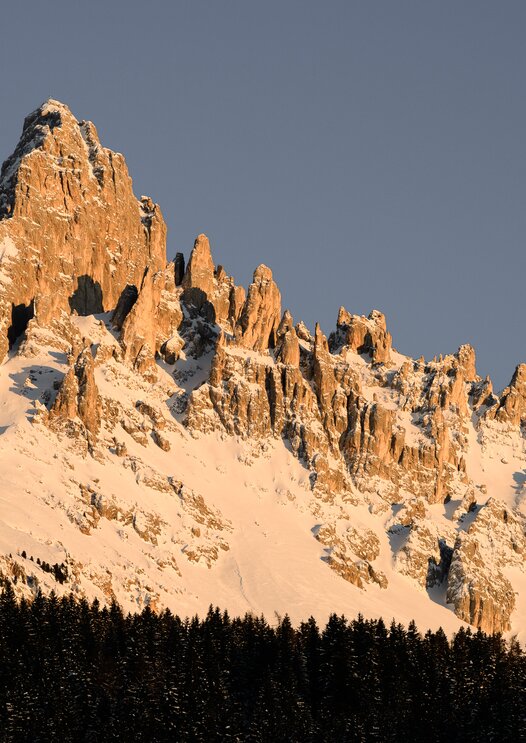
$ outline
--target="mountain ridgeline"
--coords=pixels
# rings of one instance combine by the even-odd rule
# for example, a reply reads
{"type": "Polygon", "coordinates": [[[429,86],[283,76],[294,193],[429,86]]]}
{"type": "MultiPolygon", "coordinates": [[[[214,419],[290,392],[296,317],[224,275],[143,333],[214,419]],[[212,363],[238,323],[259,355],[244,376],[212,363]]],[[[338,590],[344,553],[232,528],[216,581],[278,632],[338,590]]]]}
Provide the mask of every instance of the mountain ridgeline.
{"type": "Polygon", "coordinates": [[[292,320],[268,266],[258,265],[247,291],[213,261],[208,237],[199,235],[189,256],[166,261],[166,230],[161,211],[148,197],[135,198],[123,156],[101,146],[93,123],[77,121],[66,105],[50,99],[25,119],[21,141],[0,172],[0,393],[0,464],[4,476],[0,489],[0,572],[22,597],[53,590],[139,609],[202,611],[212,602],[236,611],[290,611],[298,620],[339,610],[406,619],[455,628],[467,623],[488,632],[526,632],[523,609],[526,605],[526,365],[517,366],[508,387],[496,395],[490,379],[477,376],[474,348],[465,344],[455,353],[428,361],[406,357],[394,350],[384,314],[374,309],[367,318],[340,308],[335,329],[328,335],[292,320]],[[60,585],[41,564],[65,565],[60,585]]]}

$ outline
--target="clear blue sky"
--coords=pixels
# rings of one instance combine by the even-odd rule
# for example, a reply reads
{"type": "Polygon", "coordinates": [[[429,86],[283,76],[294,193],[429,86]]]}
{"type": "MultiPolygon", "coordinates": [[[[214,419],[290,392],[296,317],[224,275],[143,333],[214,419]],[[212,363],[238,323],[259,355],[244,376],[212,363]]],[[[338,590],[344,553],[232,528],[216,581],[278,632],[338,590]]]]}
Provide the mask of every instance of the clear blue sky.
{"type": "Polygon", "coordinates": [[[452,352],[465,341],[477,349],[479,373],[492,375],[497,387],[506,385],[518,361],[526,361],[525,293],[526,185],[526,2],[505,0],[395,0],[259,0],[89,0],[27,0],[2,5],[0,160],[14,150],[25,115],[50,95],[67,103],[78,117],[94,120],[104,144],[125,154],[138,194],[146,193],[160,203],[169,227],[168,253],[189,252],[197,232],[210,235],[215,260],[246,285],[260,261],[271,266],[282,292],[284,305],[311,327],[317,319],[327,334],[334,326],[339,304],[361,314],[377,308],[385,312],[398,350],[416,356],[452,352]]]}

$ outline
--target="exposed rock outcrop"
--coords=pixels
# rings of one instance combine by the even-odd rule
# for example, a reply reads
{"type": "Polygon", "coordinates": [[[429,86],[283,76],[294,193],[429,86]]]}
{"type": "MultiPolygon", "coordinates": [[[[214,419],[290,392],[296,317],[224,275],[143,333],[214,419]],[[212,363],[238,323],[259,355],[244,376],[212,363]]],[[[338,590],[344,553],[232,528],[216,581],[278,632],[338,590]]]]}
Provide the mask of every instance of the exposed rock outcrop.
{"type": "Polygon", "coordinates": [[[373,363],[389,363],[392,343],[391,335],[387,330],[385,316],[377,310],[373,310],[368,317],[352,315],[342,306],[339,311],[337,322],[337,330],[330,340],[331,350],[343,346],[354,352],[371,354],[373,363]]]}
{"type": "Polygon", "coordinates": [[[95,380],[93,355],[90,348],[85,348],[79,354],[62,381],[55,400],[49,412],[49,421],[53,422],[58,419],[66,422],[80,419],[86,431],[95,439],[100,430],[101,422],[100,412],[101,408],[100,398],[95,380]]]}
{"type": "Polygon", "coordinates": [[[515,566],[523,568],[526,555],[525,520],[494,498],[490,498],[466,532],[460,532],[455,544],[448,579],[447,600],[454,605],[455,613],[462,619],[490,633],[510,630],[510,617],[515,605],[515,595],[510,581],[503,573],[503,569],[515,566]]]}
{"type": "Polygon", "coordinates": [[[262,264],[254,272],[253,281],[248,290],[248,294],[236,326],[236,338],[239,344],[245,348],[260,351],[275,347],[277,330],[279,326],[281,317],[281,296],[278,288],[273,279],[271,269],[262,264]]]}
{"type": "Polygon", "coordinates": [[[377,536],[370,530],[359,531],[350,525],[340,534],[337,524],[327,524],[322,526],[317,530],[316,539],[327,546],[327,554],[324,559],[332,569],[346,580],[360,588],[364,588],[366,583],[376,583],[382,588],[386,588],[388,584],[385,575],[373,567],[372,562],[379,556],[379,541],[377,536]]]}
{"type": "Polygon", "coordinates": [[[215,289],[214,282],[214,272],[215,268],[212,258],[209,241],[206,235],[200,234],[195,240],[193,249],[182,280],[182,285],[185,290],[195,290],[192,292],[187,292],[186,297],[186,301],[190,304],[194,304],[201,307],[206,300],[210,301],[215,289]]]}
{"type": "MultiPolygon", "coordinates": [[[[278,435],[289,438],[293,449],[319,469],[318,484],[328,471],[322,463],[328,454],[339,461],[341,479],[348,472],[361,484],[376,477],[383,479],[394,494],[402,488],[433,503],[446,499],[453,481],[464,475],[462,460],[440,408],[434,408],[439,396],[447,410],[453,404],[432,375],[432,380],[438,391],[431,393],[427,387],[415,399],[411,407],[419,411],[425,425],[419,429],[419,440],[413,443],[399,422],[396,410],[377,401],[369,401],[364,395],[357,374],[350,364],[331,354],[325,337],[317,325],[309,363],[301,367],[291,364],[282,371],[272,358],[254,358],[232,345],[218,344],[212,365],[209,385],[205,384],[190,397],[187,420],[190,428],[211,430],[218,426],[243,437],[278,435]],[[215,411],[217,418],[210,417],[210,411],[215,411]]],[[[288,334],[292,342],[291,317],[285,316],[276,333],[278,344],[275,355],[279,363],[283,360],[283,340],[288,334]]],[[[330,480],[337,482],[336,471],[332,466],[330,480]]],[[[294,348],[294,362],[298,358],[294,348]]]]}
{"type": "MultiPolygon", "coordinates": [[[[474,349],[466,343],[455,353],[425,361],[396,353],[383,314],[375,310],[364,318],[340,308],[336,330],[327,338],[317,323],[314,333],[281,308],[281,295],[269,267],[259,265],[247,293],[213,260],[207,235],[198,235],[187,264],[181,252],[166,266],[164,224],[158,207],[147,197],[135,199],[123,157],[101,147],[93,124],[76,121],[67,107],[50,100],[26,119],[21,141],[0,175],[0,360],[23,333],[26,337],[6,363],[13,371],[8,393],[19,396],[1,421],[0,443],[14,439],[25,457],[53,443],[61,474],[38,492],[39,508],[59,508],[72,527],[91,539],[111,522],[113,546],[127,541],[140,551],[140,565],[157,566],[145,577],[122,557],[126,590],[137,592],[136,605],[157,604],[189,570],[210,569],[241,540],[228,540],[232,525],[198,491],[200,471],[222,440],[232,464],[232,481],[223,477],[224,493],[231,487],[301,513],[302,545],[324,562],[316,568],[334,584],[328,569],[365,591],[405,584],[417,595],[444,591],[458,618],[488,631],[508,631],[515,606],[514,575],[524,571],[526,544],[524,515],[526,480],[526,364],[518,365],[510,385],[497,398],[490,380],[478,377],[474,349]],[[274,451],[268,487],[260,488],[251,475],[274,451]],[[99,475],[112,466],[119,472],[112,495],[99,486],[99,475]],[[75,481],[89,451],[97,463],[81,474],[90,484],[75,481]],[[193,564],[179,572],[174,551],[193,564]],[[187,465],[194,490],[182,483],[187,465]],[[272,467],[281,458],[287,465],[278,475],[272,467]],[[486,496],[490,492],[507,499],[507,504],[486,496]],[[13,425],[18,409],[27,416],[13,425]],[[202,448],[199,438],[214,433],[202,448]],[[170,579],[155,577],[167,569],[170,579]]],[[[89,584],[110,598],[117,588],[105,567],[89,574],[89,584]]],[[[205,478],[211,499],[223,468],[222,460],[205,478]]],[[[271,521],[262,529],[250,513],[243,526],[265,540],[271,521]]]]}
{"type": "Polygon", "coordinates": [[[503,390],[499,401],[497,405],[485,414],[489,419],[493,418],[500,422],[507,423],[513,426],[526,425],[526,364],[521,364],[517,366],[509,386],[503,390]]]}
{"type": "Polygon", "coordinates": [[[154,274],[148,267],[145,271],[137,298],[133,303],[122,297],[112,319],[112,325],[117,326],[116,316],[124,318],[121,326],[120,341],[124,351],[124,358],[140,373],[153,379],[156,375],[155,366],[155,358],[160,349],[168,362],[173,364],[179,356],[183,343],[177,332],[183,316],[170,265],[164,272],[160,271],[154,274]],[[121,309],[125,303],[132,304],[127,311],[121,309]]]}
{"type": "Polygon", "coordinates": [[[120,296],[116,307],[112,315],[112,325],[115,330],[121,330],[125,320],[138,298],[138,290],[136,286],[132,285],[127,285],[124,289],[120,296]]]}
{"type": "Polygon", "coordinates": [[[298,367],[300,359],[300,353],[299,342],[296,331],[293,324],[293,320],[289,311],[285,310],[281,321],[276,333],[276,359],[282,363],[288,365],[298,367]]]}
{"type": "Polygon", "coordinates": [[[447,546],[447,541],[434,524],[424,520],[417,520],[406,526],[392,529],[392,535],[400,537],[400,529],[402,529],[403,544],[396,555],[396,565],[399,572],[414,579],[423,588],[430,588],[441,583],[448,573],[451,557],[451,547],[447,546]]]}
{"type": "Polygon", "coordinates": [[[182,296],[185,303],[199,311],[207,320],[227,329],[232,333],[239,317],[245,298],[244,288],[235,286],[233,278],[227,275],[222,266],[214,267],[209,241],[206,235],[202,234],[197,237],[185,272],[181,282],[184,291],[182,296]]]}
{"type": "Polygon", "coordinates": [[[66,105],[49,99],[25,119],[21,140],[12,156],[2,165],[0,180],[0,359],[4,357],[9,346],[25,329],[28,320],[34,315],[44,325],[63,310],[80,314],[90,314],[114,309],[126,286],[139,287],[146,265],[154,272],[164,267],[166,230],[159,207],[146,198],[139,202],[133,194],[131,182],[123,156],[101,146],[94,126],[89,122],[78,122],[66,105]]]}
{"type": "Polygon", "coordinates": [[[153,274],[150,270],[146,269],[137,299],[133,306],[127,315],[122,326],[120,340],[124,349],[125,359],[129,362],[141,373],[149,372],[153,377],[155,374],[155,365],[154,356],[156,349],[157,330],[156,317],[162,289],[164,284],[164,277],[162,273],[153,274]]]}

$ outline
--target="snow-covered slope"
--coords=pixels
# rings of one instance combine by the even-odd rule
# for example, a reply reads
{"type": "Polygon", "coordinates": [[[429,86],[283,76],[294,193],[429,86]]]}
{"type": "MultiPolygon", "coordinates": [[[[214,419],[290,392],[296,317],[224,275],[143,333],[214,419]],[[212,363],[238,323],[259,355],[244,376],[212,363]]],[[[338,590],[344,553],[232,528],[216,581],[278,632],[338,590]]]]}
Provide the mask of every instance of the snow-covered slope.
{"type": "MultiPolygon", "coordinates": [[[[308,471],[281,440],[254,444],[217,433],[192,435],[170,414],[170,402],[180,390],[165,371],[158,385],[146,384],[113,360],[96,370],[99,389],[132,413],[139,399],[163,412],[168,422],[162,432],[171,449],[165,452],[152,441],[150,419],[143,418],[146,446],[142,446],[121,428],[119,434],[128,454],[120,457],[111,449],[94,458],[78,447],[78,442],[49,430],[40,420],[35,401],[45,399],[66,370],[64,356],[44,348],[39,356],[12,355],[0,369],[0,470],[3,476],[0,497],[0,552],[14,557],[1,560],[8,575],[14,562],[28,575],[33,591],[40,587],[59,592],[71,590],[106,601],[114,595],[130,611],[148,604],[166,606],[182,614],[205,612],[210,602],[240,614],[249,611],[272,618],[288,612],[295,621],[313,615],[323,620],[333,611],[351,616],[361,611],[368,616],[393,616],[406,623],[413,617],[423,626],[454,628],[459,622],[445,606],[439,591],[431,597],[393,569],[393,556],[382,518],[373,517],[365,504],[349,502],[323,507],[312,495],[308,471]],[[390,579],[387,590],[373,584],[366,592],[339,577],[324,561],[327,551],[314,537],[323,511],[330,516],[343,514],[356,528],[373,528],[381,538],[381,568],[390,579]],[[37,558],[48,563],[66,563],[70,577],[62,586],[35,564],[37,558]],[[93,523],[91,503],[98,500],[116,509],[93,523]],[[182,481],[190,496],[180,496],[172,483],[182,481]]],[[[97,337],[110,336],[92,321],[97,337]]]]}
{"type": "MultiPolygon", "coordinates": [[[[445,581],[426,589],[410,573],[420,559],[412,554],[406,571],[400,559],[412,528],[398,523],[401,504],[378,508],[379,499],[352,486],[347,494],[329,500],[312,491],[312,471],[301,462],[283,439],[249,440],[219,432],[188,431],[177,411],[177,400],[205,378],[210,357],[181,359],[173,367],[160,362],[158,381],[152,384],[107,353],[118,346],[106,315],[64,320],[69,333],[76,328],[106,360],[96,367],[95,378],[105,408],[119,407],[119,421],[103,416],[105,444],[98,442],[90,454],[83,436],[46,425],[45,401],[51,402],[68,368],[63,338],[36,327],[0,368],[0,555],[0,566],[4,575],[18,575],[17,588],[28,594],[41,588],[107,600],[115,596],[130,611],[149,604],[159,608],[166,606],[181,614],[203,613],[211,602],[235,613],[250,611],[270,617],[288,612],[295,621],[313,615],[322,621],[332,612],[417,621],[420,626],[453,629],[461,624],[446,601],[445,581]],[[329,567],[327,559],[332,550],[317,539],[321,527],[333,523],[340,536],[349,526],[361,534],[373,534],[380,550],[373,569],[386,577],[386,588],[372,581],[360,588],[329,567]],[[37,564],[36,560],[66,566],[68,579],[62,584],[37,564]],[[155,425],[137,406],[144,402],[160,416],[155,425]],[[153,430],[160,432],[166,451],[154,442],[153,430]],[[130,435],[120,421],[128,420],[130,435]]],[[[470,427],[468,460],[478,481],[513,507],[521,498],[516,480],[525,466],[524,450],[517,450],[512,436],[496,430],[493,443],[480,444],[475,430],[470,427]]],[[[460,499],[425,506],[425,515],[414,521],[454,539],[454,532],[467,529],[476,513],[453,520],[460,499]]],[[[526,632],[519,617],[523,594],[512,620],[513,631],[526,632]]],[[[525,584],[521,565],[515,566],[518,588],[525,584]]],[[[363,358],[356,354],[355,365],[364,375],[363,358]]],[[[350,548],[348,559],[361,559],[350,548]]]]}
{"type": "Polygon", "coordinates": [[[183,255],[166,265],[162,215],[149,199],[135,200],[123,158],[100,147],[93,125],[76,121],[65,105],[50,100],[27,118],[21,143],[0,175],[0,261],[0,548],[0,576],[27,597],[42,589],[120,602],[128,609],[169,607],[180,614],[203,613],[211,603],[235,613],[289,614],[296,621],[312,615],[323,621],[330,612],[389,618],[452,631],[464,621],[488,631],[514,632],[526,640],[526,365],[519,365],[508,387],[498,396],[476,373],[474,349],[465,344],[454,354],[429,361],[409,359],[395,351],[383,314],[375,310],[366,318],[340,309],[335,331],[326,337],[317,325],[313,333],[281,309],[281,295],[267,266],[259,265],[247,292],[213,262],[207,236],[199,235],[186,267],[183,255]]]}

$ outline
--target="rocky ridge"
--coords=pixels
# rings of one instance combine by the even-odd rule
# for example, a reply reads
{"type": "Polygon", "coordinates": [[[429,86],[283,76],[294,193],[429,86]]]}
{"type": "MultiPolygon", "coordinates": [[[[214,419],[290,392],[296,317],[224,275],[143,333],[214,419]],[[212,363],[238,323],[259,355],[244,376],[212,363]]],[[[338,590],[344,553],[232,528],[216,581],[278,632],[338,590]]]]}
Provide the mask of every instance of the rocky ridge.
{"type": "MultiPolygon", "coordinates": [[[[519,365],[508,387],[499,395],[477,375],[474,348],[465,344],[456,353],[430,361],[410,359],[394,350],[384,315],[374,309],[367,318],[339,309],[335,330],[327,337],[317,325],[313,333],[282,309],[280,292],[267,265],[258,266],[247,292],[213,260],[208,237],[199,234],[187,262],[181,254],[166,263],[166,232],[159,208],[146,197],[136,200],[123,157],[102,147],[91,122],[78,122],[64,104],[49,100],[26,119],[19,146],[2,167],[0,179],[0,343],[5,411],[0,418],[0,463],[5,473],[6,522],[0,533],[0,571],[25,593],[53,586],[26,557],[14,557],[22,534],[35,553],[52,550],[68,566],[70,591],[161,607],[200,592],[214,573],[249,607],[273,611],[242,578],[245,498],[255,498],[254,508],[272,494],[272,512],[303,526],[299,540],[315,574],[360,606],[370,597],[388,608],[396,604],[396,593],[407,590],[423,608],[429,606],[488,631],[510,631],[524,596],[526,431],[526,365],[519,365]],[[35,460],[42,488],[17,475],[9,459],[10,451],[27,463],[31,447],[42,453],[35,460]],[[35,523],[31,527],[16,520],[20,496],[35,504],[35,523]],[[60,539],[50,534],[46,518],[59,520],[65,533],[60,539]],[[264,470],[285,466],[290,482],[264,470]],[[93,559],[87,540],[101,545],[101,560],[93,559]],[[197,450],[215,452],[200,460],[197,450]],[[197,457],[202,464],[195,469],[188,462],[197,457]],[[224,491],[214,488],[224,478],[224,491]]],[[[265,527],[250,521],[256,543],[277,528],[274,518],[265,527]]],[[[287,559],[294,561],[292,541],[287,559]]]]}

